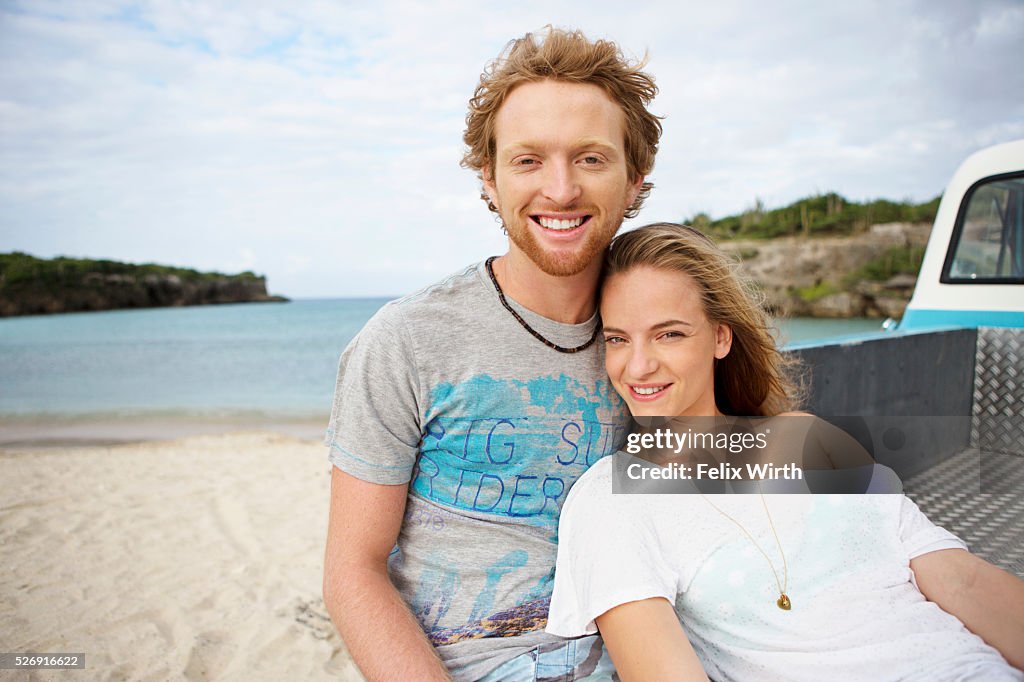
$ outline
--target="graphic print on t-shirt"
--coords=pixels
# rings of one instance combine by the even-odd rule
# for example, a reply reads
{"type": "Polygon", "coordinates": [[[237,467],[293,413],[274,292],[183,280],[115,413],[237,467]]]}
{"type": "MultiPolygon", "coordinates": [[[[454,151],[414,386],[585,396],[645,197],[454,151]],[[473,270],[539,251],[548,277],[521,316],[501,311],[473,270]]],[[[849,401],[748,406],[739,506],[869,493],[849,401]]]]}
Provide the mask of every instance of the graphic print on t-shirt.
{"type": "Polygon", "coordinates": [[[521,380],[478,375],[456,384],[444,383],[434,386],[417,464],[411,483],[407,523],[433,524],[438,544],[433,547],[406,542],[392,558],[392,568],[421,565],[417,581],[410,586],[412,608],[435,645],[450,644],[466,639],[513,636],[544,627],[550,597],[558,515],[570,487],[591,464],[614,452],[626,436],[620,400],[603,380],[589,388],[565,374],[521,380]],[[465,550],[457,553],[438,551],[446,532],[458,532],[465,550]]]}
{"type": "Polygon", "coordinates": [[[427,423],[411,488],[415,494],[447,508],[522,519],[531,524],[551,528],[552,540],[562,502],[570,486],[592,463],[613,452],[624,436],[623,426],[599,414],[615,414],[607,385],[600,381],[594,392],[566,375],[525,380],[498,379],[482,374],[456,385],[446,383],[434,387],[429,414],[440,414],[427,423]]]}

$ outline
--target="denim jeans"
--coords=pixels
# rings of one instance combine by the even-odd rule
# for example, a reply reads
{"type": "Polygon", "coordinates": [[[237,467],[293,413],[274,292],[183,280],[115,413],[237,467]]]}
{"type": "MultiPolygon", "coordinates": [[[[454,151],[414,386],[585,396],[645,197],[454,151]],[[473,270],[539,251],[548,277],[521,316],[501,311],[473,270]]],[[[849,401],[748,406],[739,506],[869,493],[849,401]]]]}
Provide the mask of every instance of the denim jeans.
{"type": "Polygon", "coordinates": [[[618,682],[619,678],[599,636],[592,635],[541,646],[506,662],[483,678],[479,682],[570,682],[576,680],[586,680],[592,682],[618,682]]]}

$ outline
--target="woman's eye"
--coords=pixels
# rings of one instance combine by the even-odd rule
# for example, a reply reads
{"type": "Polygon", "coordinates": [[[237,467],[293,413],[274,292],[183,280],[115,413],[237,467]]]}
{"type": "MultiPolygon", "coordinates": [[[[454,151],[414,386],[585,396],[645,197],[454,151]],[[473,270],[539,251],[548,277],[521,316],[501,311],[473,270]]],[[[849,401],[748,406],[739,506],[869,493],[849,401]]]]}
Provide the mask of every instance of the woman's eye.
{"type": "Polygon", "coordinates": [[[663,334],[661,338],[666,339],[685,338],[685,335],[680,332],[672,331],[668,331],[663,334]]]}

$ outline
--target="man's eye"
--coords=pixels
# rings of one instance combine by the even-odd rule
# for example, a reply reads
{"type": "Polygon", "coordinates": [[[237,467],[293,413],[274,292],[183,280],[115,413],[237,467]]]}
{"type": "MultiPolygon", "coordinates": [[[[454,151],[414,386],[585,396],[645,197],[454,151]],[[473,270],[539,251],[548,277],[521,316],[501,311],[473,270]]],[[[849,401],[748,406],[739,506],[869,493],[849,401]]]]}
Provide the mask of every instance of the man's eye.
{"type": "Polygon", "coordinates": [[[587,156],[583,158],[583,163],[586,165],[597,165],[602,163],[602,158],[595,156],[587,156]]]}
{"type": "Polygon", "coordinates": [[[669,339],[684,338],[687,336],[681,332],[673,331],[668,331],[662,334],[661,338],[665,339],[669,339]]]}
{"type": "Polygon", "coordinates": [[[618,345],[625,342],[624,338],[617,336],[609,336],[605,338],[605,343],[611,345],[618,345]]]}
{"type": "Polygon", "coordinates": [[[532,165],[536,165],[536,159],[528,158],[522,158],[524,159],[519,159],[514,162],[517,165],[521,166],[532,165]]]}

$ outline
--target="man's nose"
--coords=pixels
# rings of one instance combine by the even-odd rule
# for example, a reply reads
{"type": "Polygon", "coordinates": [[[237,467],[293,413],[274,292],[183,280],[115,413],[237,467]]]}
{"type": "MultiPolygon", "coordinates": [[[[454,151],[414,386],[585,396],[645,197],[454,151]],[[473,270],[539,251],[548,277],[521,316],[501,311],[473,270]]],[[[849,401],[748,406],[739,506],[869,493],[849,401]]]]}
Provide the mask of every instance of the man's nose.
{"type": "Polygon", "coordinates": [[[575,167],[570,163],[552,161],[547,164],[543,190],[546,198],[559,206],[567,207],[572,205],[579,197],[581,193],[581,188],[579,184],[575,167]]]}

